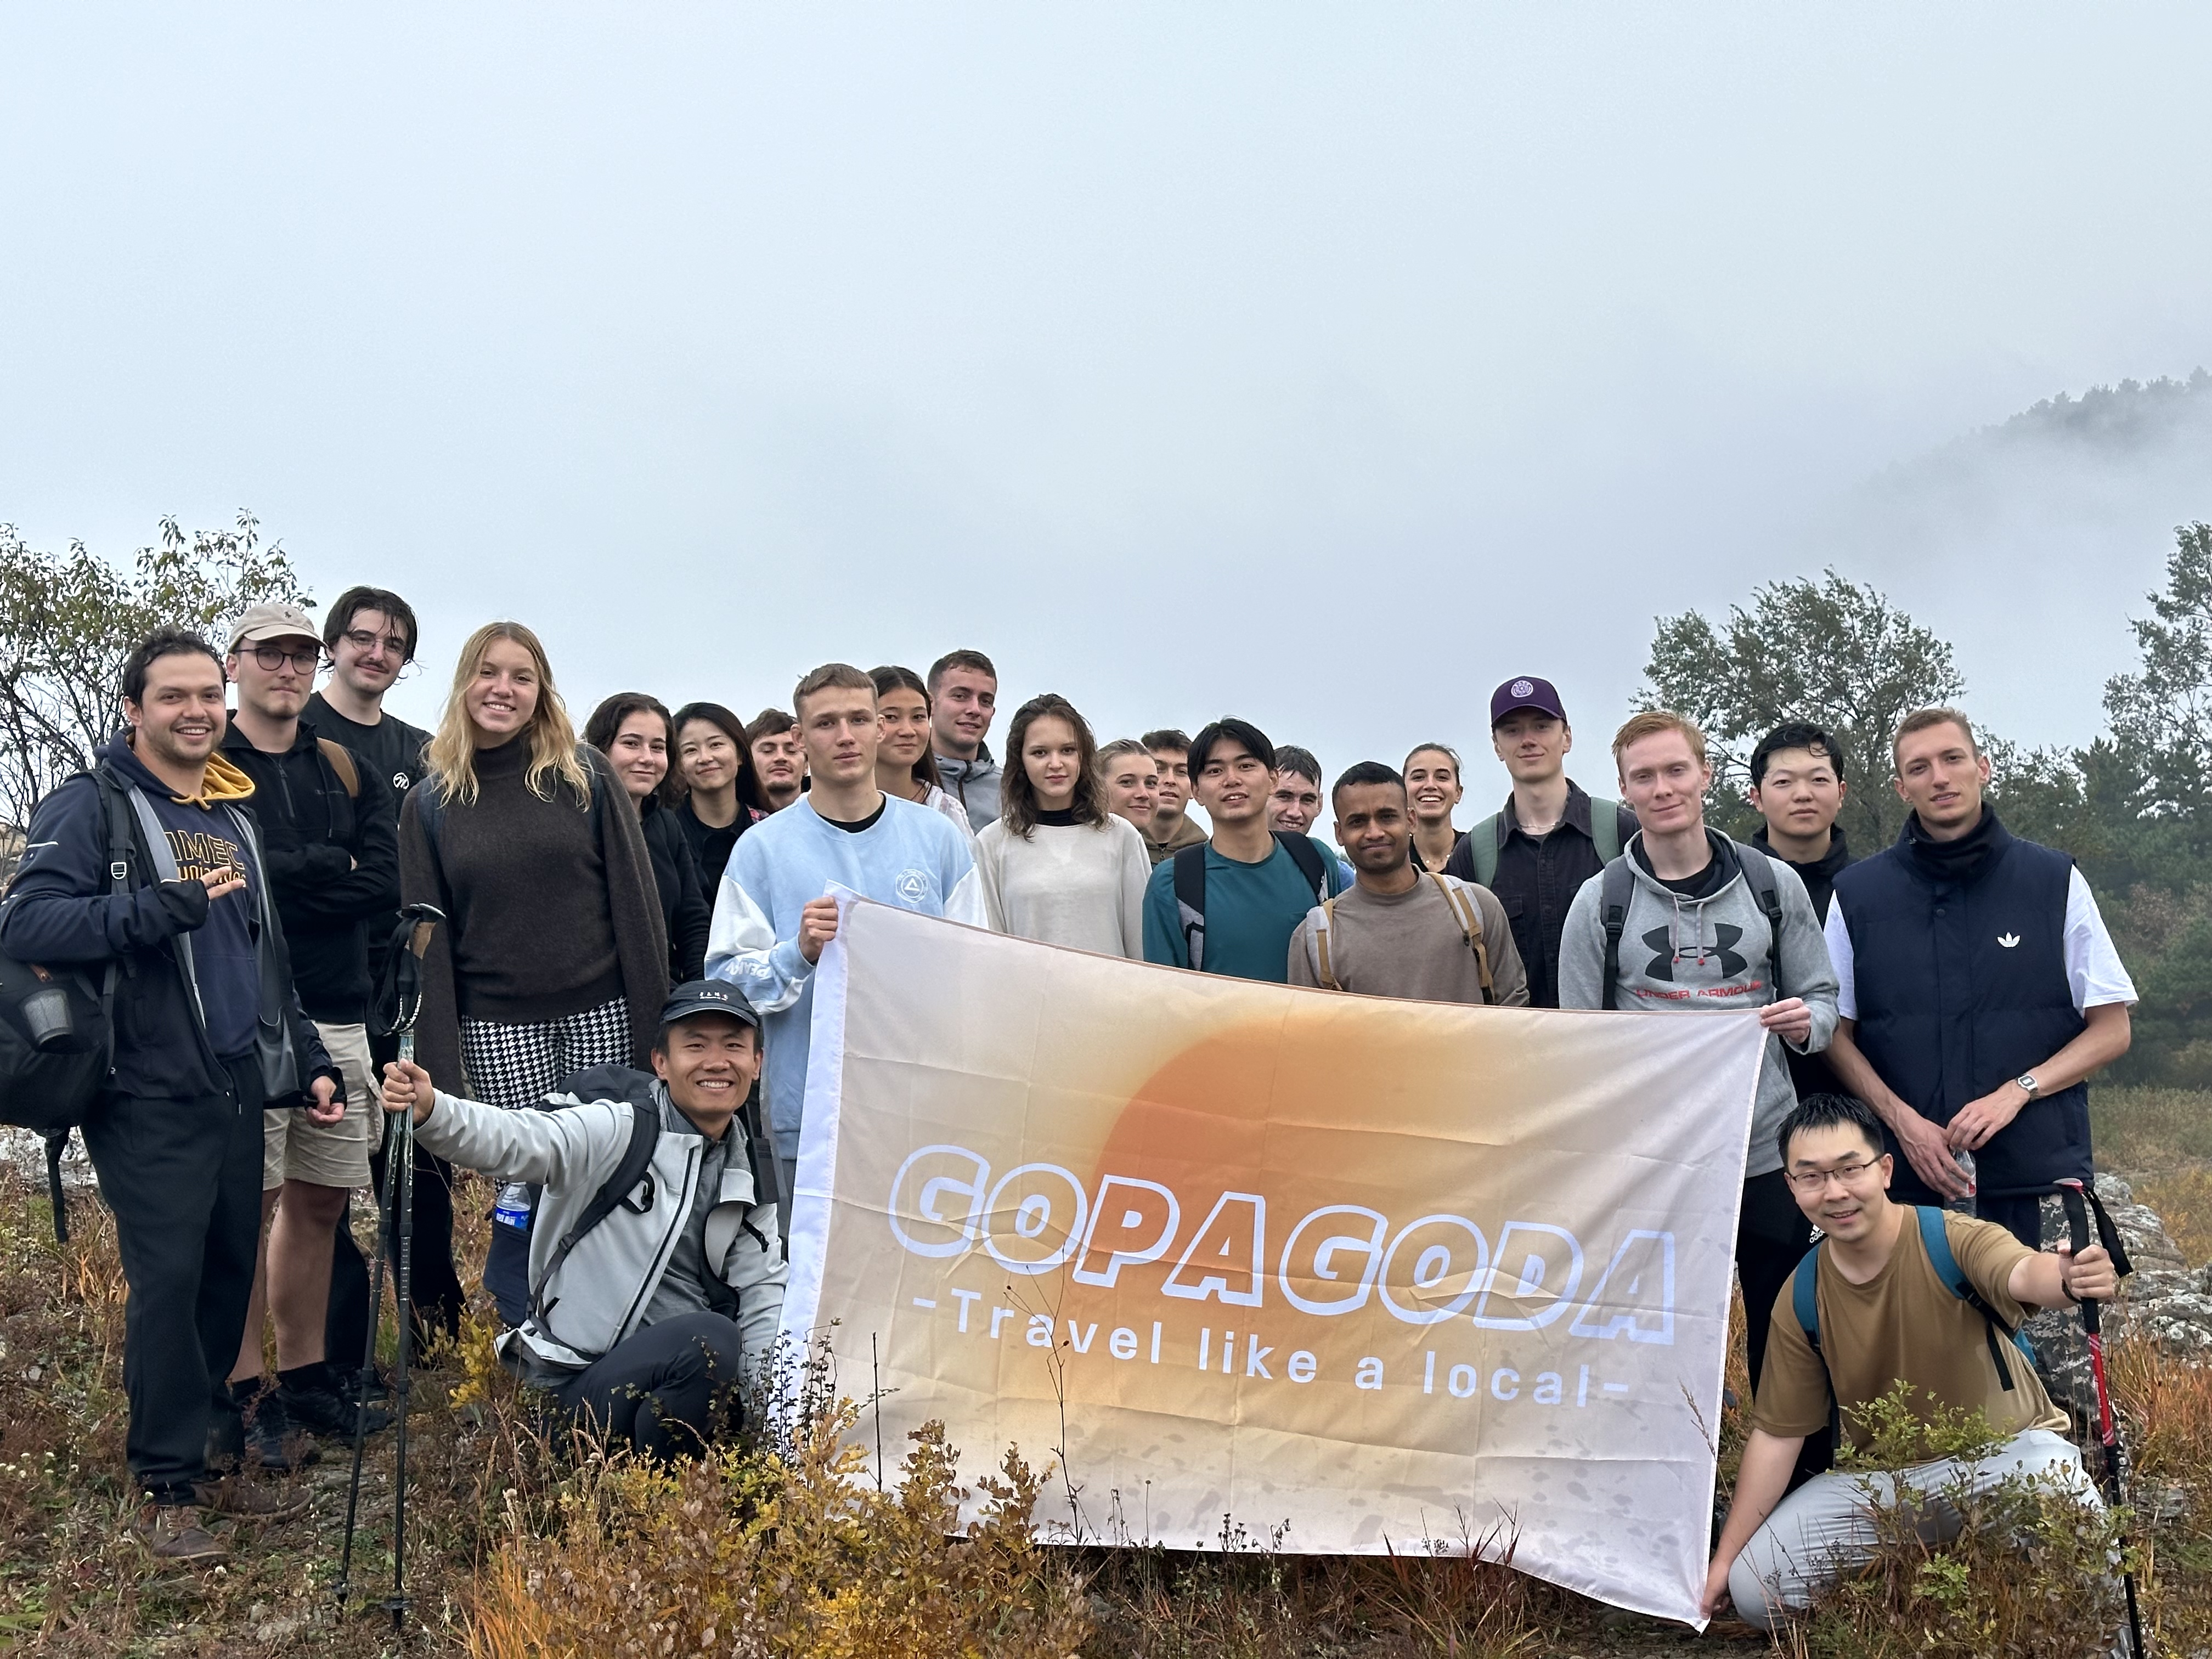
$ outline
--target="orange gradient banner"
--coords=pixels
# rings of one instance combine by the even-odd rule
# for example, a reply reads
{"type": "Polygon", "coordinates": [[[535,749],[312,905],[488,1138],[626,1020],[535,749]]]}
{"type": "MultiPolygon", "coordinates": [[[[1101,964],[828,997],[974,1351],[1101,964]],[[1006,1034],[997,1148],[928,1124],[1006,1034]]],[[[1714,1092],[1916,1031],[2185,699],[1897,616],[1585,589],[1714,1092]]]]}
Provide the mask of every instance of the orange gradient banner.
{"type": "Polygon", "coordinates": [[[1045,1528],[1056,1538],[1218,1547],[1225,1525],[1301,1553],[1510,1552],[1516,1567],[1635,1610],[1693,1621],[1706,1557],[1735,1229],[1763,1036],[1753,1014],[1512,1011],[1383,1000],[1201,975],[1053,948],[852,899],[818,968],[785,1326],[794,1340],[829,1337],[848,1393],[877,1395],[887,1449],[927,1419],[943,1421],[972,1479],[1009,1444],[1058,1466],[1045,1528]]]}

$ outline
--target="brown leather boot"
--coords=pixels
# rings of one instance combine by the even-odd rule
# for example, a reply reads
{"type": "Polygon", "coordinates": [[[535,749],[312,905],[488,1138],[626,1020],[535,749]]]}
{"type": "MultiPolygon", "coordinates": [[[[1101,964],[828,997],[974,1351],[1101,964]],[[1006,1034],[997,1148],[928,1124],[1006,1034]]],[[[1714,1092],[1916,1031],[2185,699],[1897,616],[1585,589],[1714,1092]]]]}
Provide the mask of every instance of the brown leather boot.
{"type": "Polygon", "coordinates": [[[228,1551],[204,1528],[200,1510],[193,1505],[149,1504],[143,1507],[132,1528],[136,1536],[155,1558],[186,1565],[210,1565],[227,1560],[228,1551]]]}
{"type": "Polygon", "coordinates": [[[305,1513],[310,1505],[307,1492],[286,1487],[273,1481],[252,1480],[234,1474],[216,1481],[201,1483],[196,1490],[203,1505],[218,1516],[264,1522],[288,1520],[305,1513]]]}

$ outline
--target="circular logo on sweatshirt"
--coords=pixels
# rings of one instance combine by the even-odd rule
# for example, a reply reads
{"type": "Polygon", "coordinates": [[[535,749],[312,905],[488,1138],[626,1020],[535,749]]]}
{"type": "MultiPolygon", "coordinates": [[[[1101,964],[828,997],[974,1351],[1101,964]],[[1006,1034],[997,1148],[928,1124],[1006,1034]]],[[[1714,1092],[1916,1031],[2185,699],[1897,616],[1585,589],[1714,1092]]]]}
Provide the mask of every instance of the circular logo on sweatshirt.
{"type": "Polygon", "coordinates": [[[900,901],[909,906],[919,906],[928,896],[930,884],[927,875],[920,869],[909,868],[901,872],[895,879],[894,889],[900,901]]]}
{"type": "Polygon", "coordinates": [[[1516,697],[1525,697],[1533,696],[1534,688],[1531,682],[1524,678],[1515,680],[1510,688],[1510,694],[1516,697]]]}

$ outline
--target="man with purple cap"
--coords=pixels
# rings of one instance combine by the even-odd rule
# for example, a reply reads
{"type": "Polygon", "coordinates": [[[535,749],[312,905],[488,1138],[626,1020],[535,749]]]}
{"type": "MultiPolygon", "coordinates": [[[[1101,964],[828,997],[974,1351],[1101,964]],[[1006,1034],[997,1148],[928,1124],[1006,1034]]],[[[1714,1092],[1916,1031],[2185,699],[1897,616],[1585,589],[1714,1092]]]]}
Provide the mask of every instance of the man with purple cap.
{"type": "Polygon", "coordinates": [[[1444,868],[1445,874],[1488,888],[1504,907],[1527,973],[1529,1006],[1559,1007],[1558,963],[1566,914],[1582,884],[1616,856],[1638,827],[1632,813],[1615,800],[1589,795],[1565,775],[1565,760],[1572,745],[1571,731],[1557,690],[1548,679],[1522,675],[1499,684],[1490,702],[1493,748],[1512,778],[1512,790],[1502,809],[1462,836],[1444,868]]]}

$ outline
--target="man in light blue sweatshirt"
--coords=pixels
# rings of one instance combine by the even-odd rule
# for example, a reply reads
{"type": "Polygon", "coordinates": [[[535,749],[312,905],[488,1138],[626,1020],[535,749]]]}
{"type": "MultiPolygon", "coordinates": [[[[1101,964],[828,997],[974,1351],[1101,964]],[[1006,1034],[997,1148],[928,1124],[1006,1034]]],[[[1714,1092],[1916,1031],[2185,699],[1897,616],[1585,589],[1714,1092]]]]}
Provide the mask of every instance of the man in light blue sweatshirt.
{"type": "Polygon", "coordinates": [[[813,670],[795,688],[793,706],[812,790],[738,838],[719,889],[706,959],[708,975],[736,984],[763,1018],[767,1046],[763,1089],[787,1206],[794,1189],[809,1049],[813,968],[838,927],[836,902],[826,895],[833,883],[885,903],[977,926],[989,925],[969,843],[945,816],[884,793],[875,784],[878,732],[873,680],[850,665],[834,663],[813,670]]]}

